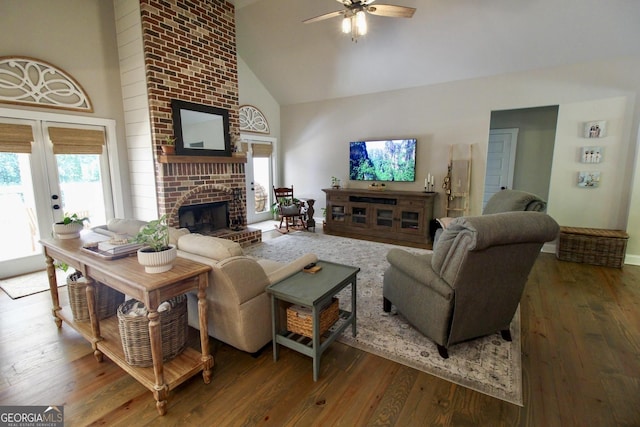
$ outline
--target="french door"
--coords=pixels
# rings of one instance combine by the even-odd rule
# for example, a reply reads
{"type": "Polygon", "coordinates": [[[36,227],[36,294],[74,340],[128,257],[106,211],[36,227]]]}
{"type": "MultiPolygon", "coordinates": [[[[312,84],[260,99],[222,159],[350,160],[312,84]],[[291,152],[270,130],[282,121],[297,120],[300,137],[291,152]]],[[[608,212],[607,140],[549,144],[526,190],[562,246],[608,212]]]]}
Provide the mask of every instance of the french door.
{"type": "Polygon", "coordinates": [[[247,224],[273,219],[273,215],[271,212],[271,207],[273,203],[273,180],[275,152],[275,139],[273,138],[250,135],[241,135],[243,151],[247,153],[247,161],[245,169],[247,202],[247,224]]]}
{"type": "Polygon", "coordinates": [[[86,226],[103,224],[114,215],[113,201],[108,157],[106,151],[104,126],[100,126],[33,119],[23,119],[0,116],[0,228],[0,234],[3,238],[3,243],[0,247],[0,279],[43,269],[44,265],[44,256],[38,241],[42,238],[51,236],[53,223],[61,220],[65,214],[75,213],[88,219],[86,226]]]}

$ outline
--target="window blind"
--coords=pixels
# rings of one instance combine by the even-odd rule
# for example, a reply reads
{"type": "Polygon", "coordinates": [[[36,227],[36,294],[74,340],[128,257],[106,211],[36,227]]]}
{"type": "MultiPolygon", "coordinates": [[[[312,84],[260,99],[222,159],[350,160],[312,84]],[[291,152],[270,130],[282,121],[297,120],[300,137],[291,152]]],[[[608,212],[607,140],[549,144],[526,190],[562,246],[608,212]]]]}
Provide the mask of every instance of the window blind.
{"type": "Polygon", "coordinates": [[[31,125],[8,124],[0,123],[0,152],[17,153],[31,153],[32,149],[33,134],[31,125]]]}
{"type": "Polygon", "coordinates": [[[103,130],[95,130],[72,128],[49,127],[48,131],[50,139],[53,145],[53,150],[54,154],[102,154],[103,147],[105,140],[105,135],[103,130]]]}

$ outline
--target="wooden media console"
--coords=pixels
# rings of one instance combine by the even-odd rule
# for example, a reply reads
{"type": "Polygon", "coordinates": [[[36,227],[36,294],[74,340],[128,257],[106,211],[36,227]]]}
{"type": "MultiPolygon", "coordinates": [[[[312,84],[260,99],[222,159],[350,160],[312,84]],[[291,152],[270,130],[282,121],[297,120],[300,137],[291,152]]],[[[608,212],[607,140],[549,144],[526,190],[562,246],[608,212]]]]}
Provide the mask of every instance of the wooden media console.
{"type": "Polygon", "coordinates": [[[431,246],[429,227],[430,222],[433,218],[434,203],[437,193],[432,192],[398,191],[387,190],[381,191],[362,189],[337,189],[330,188],[321,190],[326,193],[326,223],[323,231],[327,234],[426,248],[431,246]]]}

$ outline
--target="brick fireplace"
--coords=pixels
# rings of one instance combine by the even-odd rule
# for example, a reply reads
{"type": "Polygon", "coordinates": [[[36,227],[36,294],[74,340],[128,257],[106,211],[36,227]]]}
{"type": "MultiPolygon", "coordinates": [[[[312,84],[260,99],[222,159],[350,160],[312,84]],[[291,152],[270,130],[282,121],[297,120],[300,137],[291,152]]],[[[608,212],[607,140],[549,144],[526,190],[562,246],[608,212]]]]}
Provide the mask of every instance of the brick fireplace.
{"type": "MultiPolygon", "coordinates": [[[[241,220],[241,226],[246,227],[246,203],[245,164],[239,160],[179,156],[179,160],[160,160],[159,142],[174,135],[171,105],[171,100],[175,99],[227,109],[232,139],[239,134],[238,89],[234,6],[226,1],[194,0],[187,2],[172,0],[140,0],[141,20],[146,79],[153,146],[156,152],[155,173],[159,215],[167,214],[169,225],[175,226],[179,224],[178,211],[181,206],[210,203],[236,201],[228,204],[230,218],[241,220]]],[[[259,233],[247,232],[232,236],[234,240],[244,243],[260,240],[259,233]]]]}

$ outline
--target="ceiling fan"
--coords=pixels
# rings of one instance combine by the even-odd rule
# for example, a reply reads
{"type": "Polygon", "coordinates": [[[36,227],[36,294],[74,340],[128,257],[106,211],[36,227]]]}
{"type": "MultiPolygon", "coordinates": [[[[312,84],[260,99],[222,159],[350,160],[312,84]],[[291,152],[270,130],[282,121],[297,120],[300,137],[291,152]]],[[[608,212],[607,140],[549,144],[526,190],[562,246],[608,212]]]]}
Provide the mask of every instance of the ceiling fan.
{"type": "Polygon", "coordinates": [[[411,18],[416,10],[415,8],[401,6],[380,4],[376,5],[371,5],[377,0],[335,0],[344,5],[344,10],[337,11],[328,13],[312,18],[303,21],[303,23],[310,23],[341,16],[343,17],[342,26],[342,31],[347,34],[351,33],[353,41],[357,42],[357,37],[367,33],[366,13],[379,16],[403,18],[411,18]]]}

